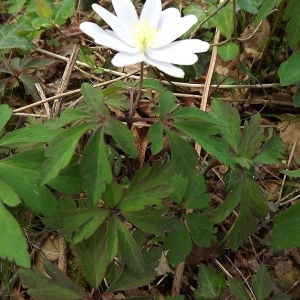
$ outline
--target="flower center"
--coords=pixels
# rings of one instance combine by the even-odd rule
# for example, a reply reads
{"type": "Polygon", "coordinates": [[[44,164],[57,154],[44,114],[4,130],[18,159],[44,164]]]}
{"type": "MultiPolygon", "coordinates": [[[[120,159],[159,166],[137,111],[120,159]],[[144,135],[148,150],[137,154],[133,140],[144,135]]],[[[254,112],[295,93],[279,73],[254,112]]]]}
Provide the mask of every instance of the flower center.
{"type": "Polygon", "coordinates": [[[139,20],[138,22],[134,24],[131,30],[132,34],[133,41],[135,45],[139,50],[144,51],[150,48],[153,44],[156,38],[157,34],[157,29],[149,24],[148,21],[144,20],[139,20]]]}

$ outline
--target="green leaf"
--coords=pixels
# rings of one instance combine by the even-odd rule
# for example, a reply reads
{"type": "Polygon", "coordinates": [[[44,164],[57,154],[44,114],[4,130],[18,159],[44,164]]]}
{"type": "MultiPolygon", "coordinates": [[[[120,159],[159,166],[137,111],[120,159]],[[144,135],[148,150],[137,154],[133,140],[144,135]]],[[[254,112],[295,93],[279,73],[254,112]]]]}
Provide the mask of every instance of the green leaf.
{"type": "MultiPolygon", "coordinates": [[[[234,185],[237,186],[242,185],[242,192],[240,202],[240,211],[236,221],[230,230],[227,236],[232,249],[235,250],[239,247],[248,236],[255,231],[258,222],[257,218],[266,216],[268,212],[268,208],[265,201],[264,196],[258,185],[251,179],[244,177],[238,182],[234,185]]],[[[235,204],[236,198],[235,198],[233,203],[235,204]]]]}
{"type": "Polygon", "coordinates": [[[221,205],[216,208],[213,212],[213,219],[214,223],[219,223],[226,219],[238,205],[242,197],[243,190],[243,186],[241,182],[237,181],[235,187],[230,194],[226,197],[221,205]]]}
{"type": "Polygon", "coordinates": [[[234,30],[233,11],[233,6],[230,2],[228,4],[220,9],[217,14],[212,17],[211,21],[214,25],[221,33],[223,35],[228,39],[232,36],[234,30]]]}
{"type": "Polygon", "coordinates": [[[273,9],[279,5],[282,1],[283,0],[263,0],[260,7],[255,19],[255,24],[257,24],[263,20],[270,14],[272,13],[273,9]]]}
{"type": "Polygon", "coordinates": [[[254,178],[255,172],[255,170],[253,166],[248,170],[237,167],[229,169],[228,170],[225,174],[224,176],[225,190],[228,194],[237,188],[237,184],[241,182],[241,187],[243,188],[244,185],[243,182],[244,177],[246,176],[249,178],[254,178]]]}
{"type": "Polygon", "coordinates": [[[151,126],[147,133],[147,138],[151,144],[151,151],[153,155],[155,155],[159,153],[163,148],[164,141],[163,136],[163,132],[164,132],[162,123],[160,122],[156,122],[151,126]]]}
{"type": "MultiPolygon", "coordinates": [[[[123,93],[128,90],[128,86],[127,83],[126,83],[121,80],[119,80],[115,82],[107,87],[102,91],[105,98],[107,98],[113,95],[118,96],[116,95],[120,95],[123,93]]],[[[88,46],[89,52],[91,55],[92,51],[88,46]]],[[[127,97],[127,102],[129,102],[128,99],[127,97]]],[[[87,47],[86,45],[85,47],[87,47]]]]}
{"type": "Polygon", "coordinates": [[[239,148],[238,153],[241,157],[250,159],[251,158],[256,154],[264,137],[263,134],[263,130],[261,127],[261,118],[259,114],[255,114],[250,120],[249,122],[245,122],[245,124],[242,136],[239,144],[239,148]]]}
{"type": "Polygon", "coordinates": [[[75,1],[73,0],[62,0],[61,2],[54,6],[53,10],[54,22],[59,25],[61,25],[65,24],[66,20],[72,16],[74,14],[75,10],[75,1]]]}
{"type": "Polygon", "coordinates": [[[280,80],[280,85],[285,86],[296,83],[298,81],[300,81],[300,51],[297,51],[292,54],[288,59],[288,60],[282,63],[279,68],[278,73],[280,80]]]}
{"type": "Polygon", "coordinates": [[[252,278],[251,282],[252,284],[252,288],[257,300],[265,300],[270,294],[272,290],[272,284],[273,284],[269,274],[264,266],[261,266],[257,272],[252,278]]]}
{"type": "Polygon", "coordinates": [[[56,190],[61,193],[68,195],[80,194],[82,192],[83,184],[82,175],[81,177],[79,165],[73,165],[69,166],[68,166],[58,174],[58,176],[48,182],[48,185],[52,188],[56,190]]]}
{"type": "Polygon", "coordinates": [[[90,109],[92,110],[93,114],[98,115],[104,118],[109,116],[109,112],[107,107],[106,107],[103,94],[101,89],[99,88],[94,88],[91,84],[85,83],[84,82],[81,86],[82,94],[86,103],[87,103],[90,109]]]}
{"type": "Polygon", "coordinates": [[[292,17],[292,16],[297,15],[300,8],[300,2],[297,0],[290,0],[287,4],[287,6],[284,11],[283,20],[284,21],[286,21],[292,17]]]}
{"type": "Polygon", "coordinates": [[[173,267],[176,267],[179,263],[183,262],[186,257],[188,256],[192,249],[192,242],[188,231],[186,227],[182,224],[181,223],[181,228],[176,231],[169,233],[166,238],[164,244],[164,250],[168,250],[167,255],[168,260],[173,267]]]}
{"type": "Polygon", "coordinates": [[[113,181],[111,181],[110,184],[107,184],[106,188],[102,196],[102,198],[107,206],[110,208],[114,208],[117,206],[121,199],[122,193],[122,186],[118,184],[113,181]]]}
{"type": "Polygon", "coordinates": [[[12,114],[12,110],[9,106],[5,104],[1,104],[0,107],[0,132],[1,132],[6,124],[10,118],[12,114]]]}
{"type": "Polygon", "coordinates": [[[85,149],[82,164],[82,173],[84,180],[84,185],[87,191],[88,196],[90,201],[93,205],[97,205],[103,192],[105,189],[106,185],[110,183],[112,179],[112,172],[108,157],[107,151],[107,147],[104,141],[103,129],[99,127],[93,135],[87,145],[85,149]]]}
{"type": "Polygon", "coordinates": [[[84,133],[90,128],[90,124],[85,124],[81,125],[76,125],[65,130],[61,132],[57,135],[50,141],[49,146],[45,151],[45,155],[48,159],[43,163],[39,181],[40,185],[48,183],[51,179],[55,178],[62,169],[66,167],[71,160],[73,156],[79,140],[84,133]]]}
{"type": "Polygon", "coordinates": [[[177,108],[176,101],[177,103],[177,97],[176,99],[175,95],[170,91],[167,90],[161,93],[160,93],[157,99],[157,100],[159,104],[159,114],[162,118],[163,117],[167,115],[177,108]]]}
{"type": "Polygon", "coordinates": [[[171,152],[171,158],[172,156],[171,163],[173,164],[173,168],[179,173],[180,173],[186,177],[190,177],[192,175],[196,173],[196,167],[198,163],[198,159],[197,154],[192,146],[188,142],[183,139],[179,137],[171,131],[167,129],[167,135],[169,140],[171,152]]]}
{"type": "Polygon", "coordinates": [[[145,271],[141,253],[136,242],[131,234],[121,222],[121,221],[114,216],[115,221],[115,229],[116,227],[118,233],[119,247],[119,253],[121,257],[121,262],[123,265],[127,265],[129,269],[135,272],[140,273],[141,273],[145,271]]]}
{"type": "Polygon", "coordinates": [[[256,0],[237,0],[237,5],[244,10],[252,14],[257,14],[258,12],[258,6],[260,5],[260,1],[256,0]]]}
{"type": "Polygon", "coordinates": [[[118,147],[124,151],[127,154],[133,157],[138,157],[138,151],[135,145],[136,140],[132,133],[131,132],[127,127],[126,125],[118,121],[113,119],[109,119],[106,123],[106,128],[107,132],[105,132],[113,137],[113,138],[117,143],[118,147]]]}
{"type": "Polygon", "coordinates": [[[206,14],[204,10],[201,6],[202,5],[192,3],[192,4],[187,5],[183,10],[183,12],[184,16],[191,15],[195,15],[197,18],[197,23],[192,26],[187,32],[183,34],[182,38],[184,39],[189,38],[190,35],[197,30],[197,29],[205,19],[206,18],[206,14]]]}
{"type": "Polygon", "coordinates": [[[45,215],[53,214],[57,204],[57,200],[51,192],[46,187],[37,185],[37,180],[39,175],[39,171],[38,169],[43,160],[43,152],[40,150],[33,150],[26,152],[20,153],[7,158],[0,161],[0,176],[1,180],[11,187],[25,203],[28,206],[37,214],[43,213],[45,215]]]}
{"type": "Polygon", "coordinates": [[[196,289],[194,293],[195,293],[196,299],[217,299],[221,296],[222,292],[226,285],[224,274],[220,272],[217,272],[203,264],[201,264],[199,268],[197,282],[200,287],[196,289]]]}
{"type": "Polygon", "coordinates": [[[49,226],[53,229],[57,231],[68,240],[72,241],[75,244],[87,239],[92,236],[105,220],[108,215],[108,211],[104,209],[96,208],[92,208],[88,209],[77,209],[61,210],[54,216],[47,217],[43,218],[43,222],[49,226]]]}
{"type": "MultiPolygon", "coordinates": [[[[115,274],[116,272],[116,277],[113,281],[109,289],[111,291],[115,291],[126,290],[143,286],[150,284],[155,278],[156,273],[155,268],[158,268],[159,260],[161,256],[161,247],[153,247],[143,252],[143,263],[145,266],[145,270],[141,273],[132,271],[132,270],[125,268],[122,266],[113,265],[115,274]]],[[[132,300],[145,299],[149,299],[149,300],[154,298],[142,297],[133,297],[132,300]]]]}
{"type": "Polygon", "coordinates": [[[109,257],[110,262],[111,261],[117,256],[119,248],[118,228],[118,225],[117,218],[112,217],[114,218],[109,218],[107,225],[106,234],[106,245],[109,257]]]}
{"type": "Polygon", "coordinates": [[[224,44],[219,46],[218,47],[218,54],[221,58],[222,60],[226,62],[231,60],[235,58],[239,53],[239,47],[237,43],[233,42],[228,42],[224,44]]]}
{"type": "Polygon", "coordinates": [[[52,16],[52,12],[51,8],[46,0],[35,0],[35,10],[37,14],[38,15],[46,19],[51,19],[52,16]]]}
{"type": "Polygon", "coordinates": [[[38,69],[39,68],[52,64],[57,61],[54,59],[47,59],[43,57],[32,57],[30,58],[25,58],[20,60],[20,70],[38,69]]]}
{"type": "Polygon", "coordinates": [[[111,261],[109,253],[106,244],[107,235],[106,231],[106,227],[107,226],[103,225],[87,240],[75,245],[74,244],[71,246],[77,262],[81,268],[88,282],[92,287],[97,288],[100,284],[104,277],[108,266],[111,261]]]}
{"type": "Polygon", "coordinates": [[[281,250],[287,248],[296,247],[300,246],[300,201],[289,208],[285,211],[281,212],[275,217],[274,222],[274,226],[272,232],[272,246],[275,251],[281,250]]]}
{"type": "Polygon", "coordinates": [[[160,211],[150,207],[140,211],[123,213],[127,220],[128,220],[135,226],[141,230],[148,233],[152,233],[156,235],[161,235],[165,232],[174,231],[178,226],[178,222],[174,219],[168,218],[163,215],[167,212],[164,210],[160,211]]]}
{"type": "Polygon", "coordinates": [[[176,203],[179,204],[182,202],[187,189],[188,183],[188,179],[177,173],[176,173],[171,177],[170,181],[171,185],[174,189],[174,190],[170,196],[170,199],[176,203]]]}
{"type": "Polygon", "coordinates": [[[20,74],[18,77],[18,78],[22,83],[25,89],[26,96],[27,95],[31,95],[36,101],[40,100],[40,96],[38,92],[37,91],[35,84],[39,82],[38,78],[35,77],[31,75],[24,74],[20,74]]]}
{"type": "Polygon", "coordinates": [[[128,100],[128,96],[123,93],[125,92],[117,92],[105,98],[105,102],[106,104],[115,108],[118,110],[124,111],[125,110],[129,110],[130,106],[130,102],[128,100]]]}
{"type": "Polygon", "coordinates": [[[27,39],[16,34],[16,29],[17,31],[18,27],[12,24],[13,25],[0,25],[0,54],[2,51],[6,52],[11,50],[12,49],[16,48],[24,50],[29,50],[34,48],[34,44],[27,40],[27,39]]]}
{"type": "Polygon", "coordinates": [[[15,192],[11,187],[11,186],[4,182],[0,180],[0,191],[1,189],[0,197],[0,201],[9,206],[15,206],[19,204],[21,202],[18,196],[15,192]]]}
{"type": "Polygon", "coordinates": [[[8,259],[10,261],[14,261],[16,264],[26,268],[30,268],[30,259],[29,255],[27,251],[27,244],[21,229],[18,223],[10,213],[0,201],[0,257],[4,259],[8,259]]]}
{"type": "Polygon", "coordinates": [[[263,193],[261,189],[255,181],[246,177],[244,180],[244,188],[243,201],[251,210],[254,216],[259,217],[264,217],[268,214],[269,210],[263,193]]]}
{"type": "Polygon", "coordinates": [[[212,110],[209,114],[213,121],[220,129],[223,137],[234,151],[237,154],[239,150],[240,134],[240,117],[238,112],[236,108],[231,105],[219,100],[214,99],[212,102],[212,110]]]}
{"type": "Polygon", "coordinates": [[[300,169],[295,169],[297,170],[282,170],[280,171],[281,173],[286,175],[290,177],[299,178],[300,176],[300,169]]]}
{"type": "Polygon", "coordinates": [[[187,222],[187,226],[190,232],[192,240],[197,246],[206,247],[212,246],[211,245],[213,237],[213,224],[206,218],[202,215],[198,213],[190,213],[185,216],[186,222],[187,222]]]}
{"type": "Polygon", "coordinates": [[[251,167],[251,160],[247,158],[241,157],[234,157],[234,161],[238,164],[243,168],[246,169],[250,169],[251,167]]]}
{"type": "Polygon", "coordinates": [[[35,149],[32,149],[12,155],[0,161],[0,165],[2,163],[15,166],[21,168],[28,169],[34,171],[39,171],[42,163],[44,159],[44,150],[39,148],[35,149]]]}
{"type": "Polygon", "coordinates": [[[17,1],[10,1],[10,5],[8,9],[8,12],[11,14],[15,14],[19,13],[27,0],[19,0],[17,1]]]}
{"type": "Polygon", "coordinates": [[[147,78],[143,80],[143,88],[150,89],[157,91],[162,93],[166,91],[166,89],[158,80],[149,78],[147,78]]]}
{"type": "Polygon", "coordinates": [[[17,274],[21,278],[23,282],[30,289],[27,291],[35,300],[78,300],[86,298],[87,294],[67,277],[62,273],[56,265],[46,261],[44,262],[44,266],[46,273],[52,277],[50,278],[45,276],[41,273],[35,269],[20,269],[17,274]]]}
{"type": "Polygon", "coordinates": [[[255,163],[260,164],[275,164],[279,163],[285,158],[286,154],[286,146],[285,144],[279,136],[275,134],[265,142],[259,153],[255,156],[254,161],[255,163]]]}
{"type": "MultiPolygon", "coordinates": [[[[31,20],[30,24],[34,30],[38,31],[40,30],[49,29],[53,27],[53,20],[49,20],[41,17],[36,17],[32,20],[31,20]]],[[[31,13],[34,15],[35,17],[35,13],[31,13]]]]}
{"type": "Polygon", "coordinates": [[[142,210],[146,207],[149,207],[156,204],[160,204],[162,200],[166,198],[170,195],[172,191],[172,187],[170,186],[169,179],[171,177],[172,171],[171,167],[166,165],[156,165],[152,167],[146,166],[137,171],[135,175],[129,185],[128,189],[124,192],[120,203],[118,207],[122,212],[133,212],[142,210]]]}
{"type": "Polygon", "coordinates": [[[238,281],[237,279],[228,277],[228,281],[229,285],[229,290],[231,294],[235,297],[240,300],[250,300],[249,296],[245,287],[245,286],[242,281],[238,281]]]}
{"type": "Polygon", "coordinates": [[[3,60],[3,64],[8,72],[5,72],[13,75],[14,73],[15,72],[20,72],[21,70],[20,65],[21,59],[19,57],[15,57],[10,60],[5,59],[3,60]]]}
{"type": "MultiPolygon", "coordinates": [[[[226,165],[233,165],[234,163],[231,152],[229,151],[228,147],[223,140],[214,136],[221,133],[214,124],[209,123],[200,121],[183,121],[181,122],[174,122],[174,127],[193,139],[202,147],[209,153],[215,156],[218,160],[226,165]]],[[[185,151],[178,149],[181,153],[182,156],[189,156],[185,151]]],[[[182,145],[188,142],[183,140],[182,145]]],[[[175,163],[179,163],[178,159],[175,163]]],[[[188,168],[188,164],[185,168],[186,169],[188,168]]],[[[170,136],[169,132],[167,136],[170,136]]]]}
{"type": "Polygon", "coordinates": [[[286,26],[285,30],[287,34],[287,38],[288,44],[291,49],[295,49],[299,43],[300,41],[299,33],[298,35],[297,32],[299,32],[300,28],[300,19],[298,15],[293,15],[286,26]]]}
{"type": "Polygon", "coordinates": [[[197,62],[193,65],[192,66],[192,67],[194,70],[195,75],[191,75],[195,78],[200,78],[200,77],[205,75],[206,69],[207,64],[209,63],[211,58],[210,57],[210,52],[205,52],[207,53],[201,53],[197,54],[198,58],[197,62]]]}
{"type": "Polygon", "coordinates": [[[81,45],[80,48],[80,50],[77,57],[78,60],[85,63],[89,65],[90,67],[95,68],[95,60],[93,56],[92,57],[92,52],[91,48],[86,45],[81,45]]]}
{"type": "Polygon", "coordinates": [[[185,208],[200,209],[207,207],[211,199],[211,197],[207,192],[207,186],[206,186],[204,177],[202,175],[198,175],[192,177],[188,179],[188,184],[184,195],[185,201],[184,206],[185,208]]]}
{"type": "Polygon", "coordinates": [[[83,111],[70,108],[62,111],[59,118],[54,118],[47,120],[44,124],[46,127],[52,130],[56,130],[72,123],[84,120],[93,120],[94,117],[96,121],[97,120],[94,116],[89,113],[83,111]]]}
{"type": "Polygon", "coordinates": [[[172,112],[172,116],[175,122],[176,121],[185,121],[183,120],[190,121],[204,121],[211,122],[211,119],[206,112],[203,111],[196,107],[193,107],[189,106],[191,107],[186,107],[177,109],[176,111],[172,112]]]}
{"type": "Polygon", "coordinates": [[[0,146],[8,146],[12,147],[18,145],[16,144],[25,143],[46,143],[50,141],[53,137],[58,134],[58,131],[52,130],[50,130],[42,124],[36,124],[18,129],[15,130],[8,133],[1,139],[0,140],[0,146]]]}
{"type": "Polygon", "coordinates": [[[231,228],[227,235],[228,240],[231,248],[235,252],[238,248],[249,235],[255,231],[258,223],[258,221],[253,215],[250,210],[248,206],[243,206],[240,210],[239,215],[233,226],[231,228]]]}

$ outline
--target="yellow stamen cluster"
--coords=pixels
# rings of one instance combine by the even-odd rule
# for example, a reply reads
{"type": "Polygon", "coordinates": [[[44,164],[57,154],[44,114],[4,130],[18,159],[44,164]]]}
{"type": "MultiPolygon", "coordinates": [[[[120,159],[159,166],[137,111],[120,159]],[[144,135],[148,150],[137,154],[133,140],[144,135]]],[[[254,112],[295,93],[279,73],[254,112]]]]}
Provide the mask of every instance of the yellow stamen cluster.
{"type": "Polygon", "coordinates": [[[145,20],[140,20],[132,26],[132,35],[133,41],[138,49],[142,51],[144,51],[150,48],[154,45],[153,44],[156,38],[157,34],[157,29],[153,27],[145,20]]]}

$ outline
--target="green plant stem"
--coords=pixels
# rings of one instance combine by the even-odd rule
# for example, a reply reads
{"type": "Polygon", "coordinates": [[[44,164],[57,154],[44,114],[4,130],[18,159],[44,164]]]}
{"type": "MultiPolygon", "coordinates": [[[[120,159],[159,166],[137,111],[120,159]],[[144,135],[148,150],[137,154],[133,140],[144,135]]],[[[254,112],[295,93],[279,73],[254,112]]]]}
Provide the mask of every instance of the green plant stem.
{"type": "Polygon", "coordinates": [[[134,114],[135,111],[138,105],[138,103],[140,100],[142,91],[143,81],[144,75],[143,77],[144,62],[141,62],[140,69],[140,76],[139,80],[138,91],[136,97],[132,102],[130,111],[129,118],[131,119],[134,114]]]}

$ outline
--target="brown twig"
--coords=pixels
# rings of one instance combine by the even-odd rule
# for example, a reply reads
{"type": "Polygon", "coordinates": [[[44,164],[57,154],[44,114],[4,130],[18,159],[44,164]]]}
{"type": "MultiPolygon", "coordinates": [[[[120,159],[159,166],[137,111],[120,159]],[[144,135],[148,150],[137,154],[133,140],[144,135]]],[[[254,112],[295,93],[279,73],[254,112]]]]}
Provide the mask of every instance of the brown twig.
{"type": "MultiPolygon", "coordinates": [[[[282,86],[278,83],[269,83],[267,84],[238,84],[240,85],[234,84],[211,84],[211,87],[216,88],[225,89],[229,89],[260,88],[264,89],[269,88],[274,88],[282,86]]],[[[161,84],[174,85],[179,87],[198,88],[204,88],[205,84],[199,84],[180,82],[172,81],[170,82],[166,80],[161,80],[161,84]]],[[[101,68],[102,71],[106,73],[118,76],[124,76],[132,78],[138,80],[140,76],[132,75],[139,71],[138,69],[134,72],[127,74],[122,72],[111,70],[112,69],[101,68]]],[[[57,59],[67,62],[69,58],[41,49],[37,49],[36,51],[57,59]]],[[[93,68],[89,65],[85,63],[78,61],[75,63],[79,66],[85,67],[90,69],[93,68]]]]}
{"type": "MultiPolygon", "coordinates": [[[[39,83],[35,83],[36,88],[38,93],[42,100],[45,100],[46,98],[46,97],[42,88],[40,84],[39,83]]],[[[50,118],[51,116],[51,110],[48,102],[45,102],[44,105],[44,107],[46,111],[47,117],[50,118]]]]}
{"type": "MultiPolygon", "coordinates": [[[[200,107],[201,110],[206,111],[208,99],[209,97],[209,93],[211,85],[212,76],[213,74],[216,62],[217,54],[217,48],[215,45],[212,50],[212,53],[210,62],[206,78],[202,99],[200,107]]],[[[216,31],[214,39],[214,44],[218,43],[218,42],[220,38],[220,32],[217,28],[216,31]]],[[[200,145],[196,143],[195,145],[195,149],[198,154],[199,157],[201,152],[201,147],[200,145]]],[[[219,1],[222,2],[222,1],[223,0],[219,1]]]]}
{"type": "Polygon", "coordinates": [[[186,262],[181,262],[177,267],[175,273],[173,281],[171,293],[172,297],[174,297],[180,295],[180,292],[182,284],[182,280],[185,263],[186,262]]]}
{"type": "MultiPolygon", "coordinates": [[[[70,80],[71,75],[73,71],[76,61],[77,56],[80,48],[76,43],[75,45],[66,66],[58,88],[57,90],[57,94],[61,94],[66,90],[70,80]]],[[[62,98],[59,98],[55,100],[53,104],[51,114],[52,112],[52,116],[57,116],[60,114],[61,108],[61,104],[62,98]]]]}
{"type": "MultiPolygon", "coordinates": [[[[75,90],[67,92],[57,95],[47,98],[43,100],[38,101],[34,103],[21,107],[13,110],[14,113],[26,110],[27,109],[37,106],[44,103],[53,101],[62,97],[70,96],[80,93],[81,89],[75,89],[75,90]]],[[[115,82],[119,80],[125,79],[125,78],[129,77],[138,71],[137,69],[136,71],[129,73],[111,80],[105,81],[105,82],[93,85],[95,87],[99,87],[108,85],[115,82]]]]}

